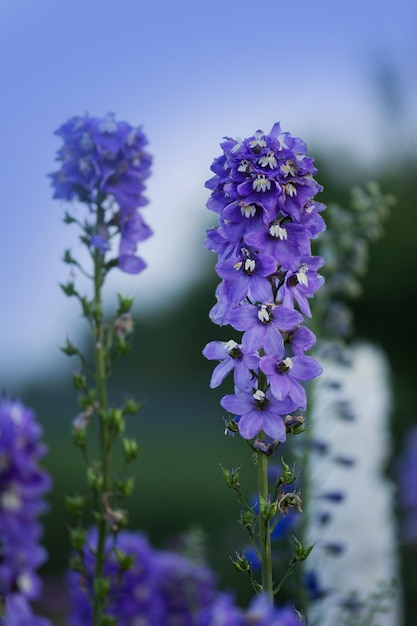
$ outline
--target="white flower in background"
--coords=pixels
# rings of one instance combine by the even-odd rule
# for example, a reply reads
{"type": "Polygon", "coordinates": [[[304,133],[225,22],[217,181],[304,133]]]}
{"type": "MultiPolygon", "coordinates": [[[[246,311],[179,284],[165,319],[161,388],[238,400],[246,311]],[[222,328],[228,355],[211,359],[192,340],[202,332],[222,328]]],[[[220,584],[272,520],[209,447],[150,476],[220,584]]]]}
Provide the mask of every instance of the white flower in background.
{"type": "Polygon", "coordinates": [[[333,626],[365,624],[369,626],[397,626],[401,624],[399,592],[393,585],[399,578],[396,532],[393,511],[393,486],[383,475],[389,451],[389,416],[391,405],[391,395],[388,366],[382,350],[368,344],[359,344],[346,351],[347,364],[321,359],[324,371],[315,385],[315,394],[310,421],[313,441],[319,441],[318,451],[309,454],[307,519],[308,527],[306,540],[315,546],[306,562],[306,570],[317,574],[323,597],[311,603],[308,614],[310,626],[333,626]],[[344,601],[354,597],[356,602],[348,602],[350,609],[343,608],[344,601]],[[386,610],[373,612],[372,607],[386,610]]]}

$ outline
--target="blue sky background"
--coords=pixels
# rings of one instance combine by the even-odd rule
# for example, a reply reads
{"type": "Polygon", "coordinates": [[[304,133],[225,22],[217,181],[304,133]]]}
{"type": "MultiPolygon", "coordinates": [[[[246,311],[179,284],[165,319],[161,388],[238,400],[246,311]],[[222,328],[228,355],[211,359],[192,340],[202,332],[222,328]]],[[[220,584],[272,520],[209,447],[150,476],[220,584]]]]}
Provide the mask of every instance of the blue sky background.
{"type": "Polygon", "coordinates": [[[300,0],[296,2],[233,0],[151,0],[0,0],[0,165],[1,179],[0,279],[1,291],[0,326],[0,384],[10,384],[16,389],[30,370],[45,371],[56,358],[69,329],[77,333],[78,308],[64,297],[57,284],[68,278],[68,269],[60,262],[64,248],[79,249],[75,229],[61,224],[65,206],[53,200],[47,173],[55,169],[54,157],[60,142],[52,132],[68,118],[86,112],[99,117],[111,112],[135,125],[143,124],[154,159],[153,175],[148,187],[150,202],[145,214],[156,235],[141,247],[150,268],[136,278],[115,271],[108,287],[136,296],[138,305],[151,316],[157,308],[168,306],[192,280],[196,281],[208,255],[202,248],[204,229],[211,217],[204,207],[208,194],[203,186],[222,136],[248,136],[260,127],[267,132],[278,119],[285,130],[303,137],[312,148],[319,148],[342,162],[348,152],[353,161],[367,165],[391,158],[416,143],[417,77],[417,5],[414,0],[351,0],[347,2],[300,0]],[[391,103],[401,116],[401,126],[390,124],[378,102],[376,73],[383,68],[393,72],[403,101],[391,103]]]}

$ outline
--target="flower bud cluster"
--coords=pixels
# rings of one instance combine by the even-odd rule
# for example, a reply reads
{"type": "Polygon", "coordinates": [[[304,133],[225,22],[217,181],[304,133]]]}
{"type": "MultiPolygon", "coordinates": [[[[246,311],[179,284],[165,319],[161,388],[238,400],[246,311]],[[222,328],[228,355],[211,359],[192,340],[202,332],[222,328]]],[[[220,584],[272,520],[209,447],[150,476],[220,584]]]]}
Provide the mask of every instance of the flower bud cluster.
{"type": "Polygon", "coordinates": [[[42,528],[38,518],[47,506],[43,498],[51,486],[50,476],[39,466],[39,461],[44,455],[45,449],[40,440],[42,431],[32,411],[17,401],[4,398],[0,400],[0,599],[4,599],[7,624],[18,626],[29,624],[36,626],[47,626],[49,622],[32,614],[30,601],[38,599],[41,589],[41,582],[36,570],[46,559],[46,553],[39,543],[42,532],[42,528]]]}
{"type": "MultiPolygon", "coordinates": [[[[145,187],[144,181],[150,175],[151,157],[145,150],[147,139],[140,128],[135,128],[126,122],[116,121],[114,114],[108,114],[105,118],[83,117],[74,117],[60,127],[55,133],[63,139],[64,144],[58,151],[57,160],[61,162],[61,169],[51,174],[55,198],[67,200],[77,200],[88,205],[94,213],[100,208],[103,212],[103,219],[86,229],[88,244],[103,254],[110,250],[110,239],[116,234],[120,234],[120,241],[117,265],[123,272],[138,273],[146,267],[145,262],[135,254],[137,244],[151,236],[151,230],[144,221],[138,210],[148,203],[143,194],[145,187]]],[[[67,215],[68,222],[76,220],[67,215]]]]}
{"type": "Polygon", "coordinates": [[[326,228],[320,213],[326,207],[313,198],[322,189],[313,177],[316,172],[312,159],[306,155],[306,146],[302,140],[282,131],[277,122],[268,135],[258,130],[252,137],[242,140],[226,138],[222,145],[223,155],[215,159],[211,169],[216,175],[205,184],[212,192],[206,207],[218,214],[218,226],[207,231],[205,246],[218,254],[217,273],[222,280],[216,291],[217,301],[210,314],[212,321],[219,325],[231,325],[235,330],[243,331],[241,343],[213,341],[206,345],[203,353],[207,359],[219,361],[211,380],[211,387],[217,387],[233,369],[235,393],[226,395],[220,403],[226,410],[236,415],[240,436],[251,440],[261,431],[273,439],[282,442],[286,437],[285,416],[293,411],[306,409],[306,394],[302,382],[321,374],[321,368],[313,358],[304,354],[315,344],[315,336],[303,323],[304,316],[311,317],[309,300],[324,281],[317,271],[323,265],[323,258],[311,254],[311,240],[326,228]]]}

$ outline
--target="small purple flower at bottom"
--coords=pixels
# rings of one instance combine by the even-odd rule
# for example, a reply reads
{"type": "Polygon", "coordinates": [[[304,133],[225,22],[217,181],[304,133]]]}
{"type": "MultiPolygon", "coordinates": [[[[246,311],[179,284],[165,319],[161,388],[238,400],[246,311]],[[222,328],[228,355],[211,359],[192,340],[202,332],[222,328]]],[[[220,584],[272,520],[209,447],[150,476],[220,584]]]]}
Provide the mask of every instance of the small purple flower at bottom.
{"type": "Polygon", "coordinates": [[[34,615],[28,602],[22,595],[16,594],[7,598],[5,604],[5,612],[7,617],[5,618],[0,617],[0,626],[52,626],[51,622],[47,619],[34,615]]]}
{"type": "Polygon", "coordinates": [[[238,422],[239,434],[246,439],[251,439],[257,435],[260,431],[264,431],[270,437],[281,442],[286,441],[286,428],[282,417],[296,409],[298,405],[289,398],[279,401],[268,391],[266,393],[258,389],[253,393],[243,392],[236,394],[229,394],[223,397],[220,404],[227,410],[241,417],[238,422]]]}
{"type": "Polygon", "coordinates": [[[230,596],[224,595],[220,595],[214,604],[200,613],[198,622],[198,626],[301,626],[302,623],[294,610],[288,607],[280,609],[272,605],[269,600],[265,595],[259,595],[252,601],[247,611],[243,611],[235,606],[230,596]]]}

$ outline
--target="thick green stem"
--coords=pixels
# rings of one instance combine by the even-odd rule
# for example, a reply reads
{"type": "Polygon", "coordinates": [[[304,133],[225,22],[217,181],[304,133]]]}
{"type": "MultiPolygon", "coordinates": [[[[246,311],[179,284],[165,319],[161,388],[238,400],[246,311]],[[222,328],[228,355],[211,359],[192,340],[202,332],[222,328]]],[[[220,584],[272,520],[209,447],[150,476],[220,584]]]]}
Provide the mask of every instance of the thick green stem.
{"type": "MultiPolygon", "coordinates": [[[[272,559],[270,529],[269,520],[263,518],[260,505],[259,510],[259,523],[261,550],[262,570],[262,586],[263,592],[267,595],[272,605],[273,601],[272,559]]],[[[257,455],[258,479],[258,488],[261,502],[267,503],[269,497],[268,474],[268,456],[259,449],[257,455]]],[[[262,438],[263,433],[259,434],[262,438]]]]}
{"type": "MultiPolygon", "coordinates": [[[[110,491],[110,461],[109,436],[107,423],[103,416],[107,408],[106,369],[105,356],[101,290],[103,278],[102,256],[97,249],[94,255],[94,294],[95,316],[94,338],[95,342],[95,356],[97,395],[99,406],[99,427],[100,461],[102,480],[102,488],[97,491],[96,506],[98,517],[98,538],[96,550],[95,573],[95,581],[99,581],[103,575],[105,555],[105,546],[107,535],[107,526],[102,495],[110,491]]],[[[105,598],[98,587],[94,589],[93,612],[93,626],[101,626],[105,603],[105,598]]],[[[100,209],[97,216],[100,220],[100,209]]]]}

